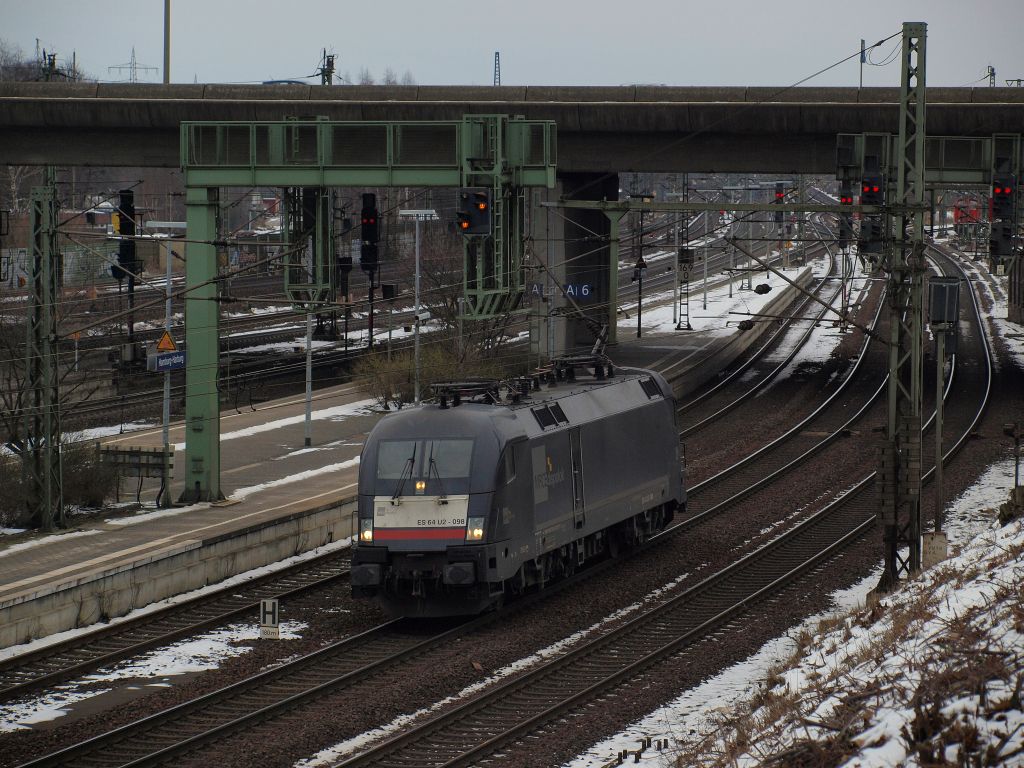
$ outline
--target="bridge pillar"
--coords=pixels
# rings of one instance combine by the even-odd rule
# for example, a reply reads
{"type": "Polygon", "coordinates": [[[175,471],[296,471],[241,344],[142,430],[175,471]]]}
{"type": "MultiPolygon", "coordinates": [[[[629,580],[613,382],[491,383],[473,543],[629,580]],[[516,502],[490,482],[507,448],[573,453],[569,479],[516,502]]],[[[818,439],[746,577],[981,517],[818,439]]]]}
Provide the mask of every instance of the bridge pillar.
{"type": "MultiPolygon", "coordinates": [[[[565,286],[577,289],[574,298],[587,317],[601,326],[609,322],[608,343],[616,343],[615,322],[617,303],[617,265],[610,262],[619,249],[611,247],[610,236],[614,228],[605,212],[569,208],[565,211],[564,242],[565,286]],[[588,295],[582,296],[584,285],[589,290],[588,295]]],[[[571,200],[618,201],[619,179],[617,173],[558,173],[563,198],[571,200]]],[[[591,326],[574,312],[568,316],[566,327],[566,345],[568,349],[591,347],[595,339],[591,326]]]]}
{"type": "Polygon", "coordinates": [[[215,241],[217,237],[219,189],[186,187],[186,215],[187,233],[185,309],[186,321],[186,453],[185,488],[180,498],[181,502],[215,501],[223,498],[220,489],[219,405],[218,379],[219,369],[218,293],[216,280],[218,269],[215,241]]]}

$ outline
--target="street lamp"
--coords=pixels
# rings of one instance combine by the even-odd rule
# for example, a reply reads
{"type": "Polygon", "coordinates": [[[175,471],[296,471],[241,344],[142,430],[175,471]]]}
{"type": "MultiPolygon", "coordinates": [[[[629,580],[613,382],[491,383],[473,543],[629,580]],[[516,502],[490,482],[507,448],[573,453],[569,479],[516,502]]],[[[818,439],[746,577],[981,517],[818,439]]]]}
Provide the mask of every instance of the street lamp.
{"type": "MultiPolygon", "coordinates": [[[[640,208],[637,235],[637,258],[633,274],[632,281],[638,283],[637,330],[637,339],[642,337],[642,294],[643,276],[647,266],[643,256],[643,226],[644,210],[640,208]]],[[[645,204],[653,202],[654,196],[650,193],[635,193],[629,195],[630,199],[635,199],[645,204]]]]}
{"type": "Polygon", "coordinates": [[[415,257],[414,290],[414,405],[420,405],[420,356],[419,333],[421,320],[429,318],[429,313],[420,311],[420,240],[421,222],[437,220],[438,216],[433,209],[410,209],[408,210],[400,210],[398,214],[400,219],[413,219],[415,223],[415,257]]]}

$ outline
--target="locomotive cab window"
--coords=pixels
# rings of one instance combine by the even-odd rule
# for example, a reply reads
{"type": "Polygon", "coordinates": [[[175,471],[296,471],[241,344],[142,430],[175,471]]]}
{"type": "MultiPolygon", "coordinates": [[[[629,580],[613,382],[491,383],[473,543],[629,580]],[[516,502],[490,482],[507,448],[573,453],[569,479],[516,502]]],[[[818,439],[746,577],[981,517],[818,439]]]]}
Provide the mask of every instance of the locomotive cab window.
{"type": "Polygon", "coordinates": [[[470,476],[474,440],[470,439],[420,439],[416,440],[385,440],[380,442],[377,453],[376,475],[379,480],[426,479],[466,479],[470,476]]]}

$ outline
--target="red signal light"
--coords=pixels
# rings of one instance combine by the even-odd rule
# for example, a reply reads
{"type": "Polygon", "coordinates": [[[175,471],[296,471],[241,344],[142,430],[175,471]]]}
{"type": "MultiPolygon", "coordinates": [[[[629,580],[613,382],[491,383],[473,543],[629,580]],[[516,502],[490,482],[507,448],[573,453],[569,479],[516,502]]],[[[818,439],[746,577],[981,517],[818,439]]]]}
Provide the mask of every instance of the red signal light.
{"type": "Polygon", "coordinates": [[[469,221],[465,219],[460,220],[460,227],[464,230],[469,228],[469,221]]]}
{"type": "Polygon", "coordinates": [[[485,202],[478,202],[477,205],[478,210],[483,211],[487,210],[487,203],[485,202]]]}

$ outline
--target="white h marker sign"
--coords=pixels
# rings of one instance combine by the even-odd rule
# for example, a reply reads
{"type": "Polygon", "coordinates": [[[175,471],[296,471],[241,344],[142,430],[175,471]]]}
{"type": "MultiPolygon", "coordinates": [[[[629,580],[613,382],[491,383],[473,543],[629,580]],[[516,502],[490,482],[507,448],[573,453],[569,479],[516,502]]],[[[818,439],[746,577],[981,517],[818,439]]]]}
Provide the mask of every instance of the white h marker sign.
{"type": "Polygon", "coordinates": [[[277,599],[263,599],[260,603],[260,639],[280,639],[279,618],[279,608],[277,599]]]}

